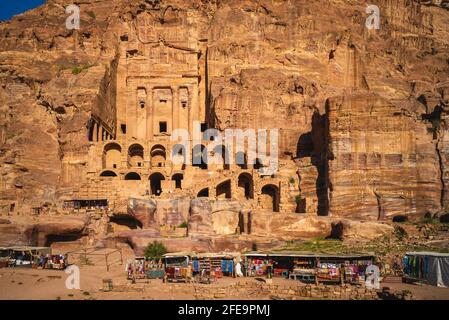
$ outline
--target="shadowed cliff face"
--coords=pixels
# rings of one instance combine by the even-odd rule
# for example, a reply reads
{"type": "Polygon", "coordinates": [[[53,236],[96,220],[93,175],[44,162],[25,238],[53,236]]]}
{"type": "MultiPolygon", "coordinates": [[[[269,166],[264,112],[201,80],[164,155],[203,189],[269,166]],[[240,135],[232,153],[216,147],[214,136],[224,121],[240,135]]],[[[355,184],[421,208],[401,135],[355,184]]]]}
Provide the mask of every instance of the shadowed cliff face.
{"type": "MultiPolygon", "coordinates": [[[[176,25],[187,33],[190,48],[198,51],[198,71],[201,77],[200,97],[208,122],[222,130],[229,128],[280,128],[280,158],[295,160],[304,194],[316,195],[317,214],[376,220],[391,219],[397,215],[423,216],[427,212],[438,212],[448,206],[449,138],[446,121],[449,98],[449,14],[447,1],[374,0],[368,3],[380,6],[380,30],[368,30],[365,26],[367,1],[346,1],[266,0],[258,1],[144,0],[80,1],[81,30],[68,30],[65,26],[67,0],[49,0],[44,6],[15,17],[12,21],[0,24],[0,199],[3,211],[8,211],[12,202],[25,210],[46,202],[53,203],[69,192],[62,184],[62,160],[65,156],[87,154],[89,149],[87,125],[93,116],[115,132],[117,103],[123,103],[116,94],[117,60],[125,54],[132,58],[142,54],[138,44],[146,39],[132,38],[138,28],[175,30],[176,25]],[[139,24],[143,15],[149,25],[139,24]]],[[[160,33],[161,46],[174,47],[160,33]]]]}

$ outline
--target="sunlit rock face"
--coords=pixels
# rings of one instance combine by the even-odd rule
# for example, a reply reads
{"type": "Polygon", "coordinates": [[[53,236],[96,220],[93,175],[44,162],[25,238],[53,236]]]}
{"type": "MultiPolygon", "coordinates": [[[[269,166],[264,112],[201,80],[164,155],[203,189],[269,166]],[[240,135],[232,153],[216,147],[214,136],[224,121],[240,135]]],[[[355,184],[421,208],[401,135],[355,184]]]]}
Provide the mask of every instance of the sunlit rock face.
{"type": "MultiPolygon", "coordinates": [[[[331,232],[331,222],[351,220],[392,221],[397,215],[420,220],[426,213],[439,214],[449,206],[449,137],[448,128],[449,80],[449,2],[444,1],[373,0],[368,4],[379,6],[379,29],[366,27],[368,2],[362,1],[264,0],[260,1],[146,0],[83,1],[80,5],[80,30],[67,30],[65,8],[72,2],[63,0],[48,0],[44,5],[0,24],[0,215],[11,217],[12,224],[0,225],[6,234],[15,234],[27,220],[46,220],[45,215],[86,215],[89,210],[108,207],[106,216],[89,220],[89,237],[103,237],[108,234],[108,222],[134,218],[137,226],[115,229],[153,239],[160,236],[160,228],[183,227],[189,237],[225,237],[254,235],[276,239],[321,236],[331,232]],[[257,166],[267,166],[265,161],[240,164],[180,165],[172,161],[172,154],[180,156],[170,136],[175,129],[183,129],[192,135],[195,122],[224,133],[226,129],[278,129],[279,169],[273,176],[260,176],[257,166]]],[[[203,140],[198,146],[190,146],[185,158],[199,153],[212,142],[203,140]]],[[[197,245],[202,248],[228,243],[215,240],[197,245]]],[[[141,247],[143,242],[127,234],[126,239],[141,247]]],[[[244,151],[246,161],[249,152],[258,148],[248,145],[244,151]]],[[[19,242],[29,242],[30,236],[14,237],[19,242]]],[[[211,158],[218,151],[206,149],[205,154],[211,158]]],[[[244,242],[230,242],[237,248],[244,242]]]]}

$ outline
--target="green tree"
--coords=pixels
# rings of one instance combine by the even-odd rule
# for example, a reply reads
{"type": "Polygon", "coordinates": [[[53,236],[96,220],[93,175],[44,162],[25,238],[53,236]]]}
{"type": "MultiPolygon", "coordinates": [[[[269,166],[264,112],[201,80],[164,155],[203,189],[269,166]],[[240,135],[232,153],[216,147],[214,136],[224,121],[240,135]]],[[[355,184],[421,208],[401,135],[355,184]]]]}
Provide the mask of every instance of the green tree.
{"type": "Polygon", "coordinates": [[[147,248],[146,248],[144,253],[145,257],[150,259],[157,260],[161,259],[163,255],[167,253],[167,250],[163,243],[157,241],[153,241],[155,242],[148,244],[147,248]]]}
{"type": "Polygon", "coordinates": [[[179,227],[180,228],[187,228],[188,227],[188,223],[186,222],[184,222],[180,224],[179,227]]]}

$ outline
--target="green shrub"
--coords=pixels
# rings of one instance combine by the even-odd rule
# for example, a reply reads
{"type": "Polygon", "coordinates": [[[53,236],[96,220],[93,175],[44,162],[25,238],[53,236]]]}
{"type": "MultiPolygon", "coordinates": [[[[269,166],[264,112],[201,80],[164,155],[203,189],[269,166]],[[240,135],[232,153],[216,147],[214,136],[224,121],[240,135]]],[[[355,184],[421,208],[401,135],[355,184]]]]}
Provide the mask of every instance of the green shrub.
{"type": "Polygon", "coordinates": [[[73,75],[77,75],[83,71],[83,67],[73,67],[72,69],[72,73],[73,75]]]}
{"type": "Polygon", "coordinates": [[[161,259],[163,255],[167,253],[167,250],[163,243],[157,241],[153,241],[155,242],[149,244],[145,250],[144,254],[146,258],[157,260],[161,259]]]}
{"type": "Polygon", "coordinates": [[[184,222],[180,224],[179,227],[180,228],[187,228],[188,227],[188,223],[186,222],[184,222]]]}
{"type": "Polygon", "coordinates": [[[296,204],[300,204],[302,200],[302,199],[301,195],[297,195],[296,194],[295,199],[296,204]]]}
{"type": "Polygon", "coordinates": [[[72,68],[72,73],[73,75],[77,75],[81,73],[81,72],[90,68],[94,66],[94,64],[88,64],[90,65],[76,66],[72,68]]]}
{"type": "Polygon", "coordinates": [[[94,12],[92,11],[87,11],[87,13],[86,11],[87,15],[89,15],[92,19],[96,19],[96,16],[94,12]]]}

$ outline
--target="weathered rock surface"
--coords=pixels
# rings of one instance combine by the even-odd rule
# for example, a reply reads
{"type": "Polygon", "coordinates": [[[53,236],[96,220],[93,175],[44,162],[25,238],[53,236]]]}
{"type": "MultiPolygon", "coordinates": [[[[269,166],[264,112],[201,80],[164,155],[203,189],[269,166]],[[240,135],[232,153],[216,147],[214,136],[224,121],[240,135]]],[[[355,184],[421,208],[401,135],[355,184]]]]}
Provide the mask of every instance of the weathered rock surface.
{"type": "MultiPolygon", "coordinates": [[[[117,130],[117,105],[127,102],[117,95],[116,78],[128,70],[118,70],[118,60],[123,57],[137,59],[143,54],[154,55],[156,60],[151,69],[156,75],[166,68],[167,48],[185,51],[197,50],[195,65],[202,75],[198,95],[207,107],[200,112],[220,131],[229,128],[280,129],[280,178],[284,195],[293,169],[299,189],[288,196],[300,198],[298,206],[307,216],[294,216],[288,206],[281,207],[280,213],[255,211],[243,218],[233,209],[216,210],[209,202],[198,199],[192,200],[189,214],[186,202],[161,202],[156,216],[152,200],[133,200],[129,214],[141,222],[147,238],[156,236],[160,224],[178,225],[188,220],[190,236],[232,235],[234,229],[251,226],[251,234],[279,238],[329,235],[332,220],[391,221],[396,215],[404,215],[416,220],[428,213],[439,213],[449,209],[449,36],[448,1],[372,0],[380,8],[381,24],[379,31],[365,28],[367,2],[363,1],[311,1],[303,0],[283,1],[121,0],[86,0],[81,2],[81,30],[67,30],[65,8],[71,1],[49,0],[42,6],[0,24],[0,211],[2,215],[20,213],[28,216],[34,208],[52,204],[60,206],[89,177],[85,162],[91,146],[86,129],[94,117],[112,131],[117,130]],[[142,39],[127,40],[147,27],[163,49],[145,52],[142,39]],[[178,47],[165,38],[176,39],[187,39],[192,48],[178,47]],[[309,214],[333,218],[309,217],[309,214]]],[[[62,218],[60,224],[37,225],[30,228],[44,235],[36,237],[41,243],[47,234],[81,233],[81,226],[62,218]]],[[[0,237],[6,243],[25,243],[32,239],[15,223],[8,225],[0,224],[0,237]]],[[[343,228],[345,236],[372,236],[383,233],[384,228],[373,224],[366,233],[360,229],[369,225],[347,222],[343,228]]],[[[171,52],[179,68],[190,64],[171,52]]],[[[188,68],[183,77],[192,77],[188,68]]]]}
{"type": "Polygon", "coordinates": [[[190,206],[190,214],[189,218],[188,227],[189,236],[196,236],[213,235],[212,207],[210,201],[207,199],[192,199],[190,206]]]}
{"type": "Polygon", "coordinates": [[[70,217],[66,217],[63,219],[51,218],[47,218],[46,221],[40,221],[32,223],[24,222],[20,221],[9,224],[0,224],[0,246],[32,245],[43,246],[51,245],[52,242],[67,241],[67,239],[76,240],[88,235],[87,230],[88,221],[84,218],[70,217]]]}
{"type": "Polygon", "coordinates": [[[157,200],[157,214],[158,220],[161,225],[174,226],[178,226],[188,221],[188,217],[190,205],[190,199],[174,199],[172,200],[157,200]]]}
{"type": "Polygon", "coordinates": [[[128,214],[133,217],[140,222],[145,229],[154,229],[156,232],[159,228],[160,224],[156,215],[157,205],[156,201],[149,199],[142,199],[130,198],[128,205],[128,214]]]}
{"type": "Polygon", "coordinates": [[[374,240],[379,238],[382,236],[388,236],[392,234],[394,230],[394,227],[388,224],[384,223],[380,223],[368,221],[361,221],[341,220],[343,221],[332,222],[332,228],[331,237],[342,240],[353,239],[361,239],[374,240]]]}

